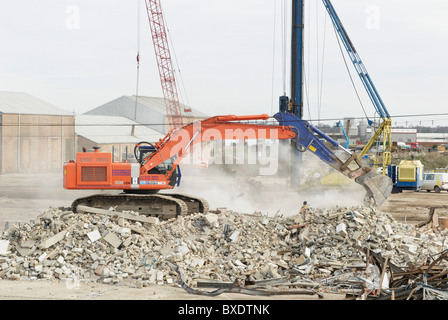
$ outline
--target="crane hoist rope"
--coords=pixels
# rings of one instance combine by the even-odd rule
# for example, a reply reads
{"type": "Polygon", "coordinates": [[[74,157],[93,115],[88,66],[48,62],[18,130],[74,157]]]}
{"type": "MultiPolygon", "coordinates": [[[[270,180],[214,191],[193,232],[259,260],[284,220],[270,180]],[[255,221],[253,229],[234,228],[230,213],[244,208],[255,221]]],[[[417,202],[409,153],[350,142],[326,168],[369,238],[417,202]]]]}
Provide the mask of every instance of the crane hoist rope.
{"type": "Polygon", "coordinates": [[[187,93],[183,79],[180,67],[178,61],[174,45],[172,39],[167,19],[162,6],[162,13],[164,17],[165,24],[167,32],[167,38],[169,42],[170,46],[172,50],[174,60],[173,61],[176,67],[175,69],[174,67],[174,72],[180,76],[178,78],[184,93],[182,93],[182,90],[179,90],[179,94],[181,98],[182,99],[180,100],[185,102],[184,112],[190,112],[192,111],[190,107],[189,108],[190,105],[187,93]],[[183,96],[184,96],[185,94],[185,100],[183,96]]]}
{"type": "Polygon", "coordinates": [[[333,24],[333,27],[338,45],[343,59],[344,63],[345,66],[350,79],[351,83],[353,87],[359,102],[364,114],[366,119],[368,120],[369,118],[367,114],[361,99],[358,91],[355,84],[349,68],[343,51],[342,48],[339,37],[338,37],[336,28],[335,28],[333,24]]]}
{"type": "Polygon", "coordinates": [[[319,87],[318,109],[319,113],[319,120],[320,118],[322,106],[322,97],[323,89],[324,69],[325,56],[326,40],[326,30],[327,20],[327,16],[325,15],[324,25],[323,32],[323,41],[322,54],[321,71],[319,87]]]}
{"type": "MultiPolygon", "coordinates": [[[[137,0],[137,52],[136,59],[137,63],[136,80],[136,93],[135,98],[134,115],[133,120],[136,121],[137,113],[138,99],[139,81],[140,61],[140,2],[141,1],[137,0]]],[[[134,136],[135,132],[135,125],[132,125],[131,132],[131,136],[134,136]]]]}
{"type": "Polygon", "coordinates": [[[276,24],[277,18],[276,20],[277,10],[277,4],[274,0],[273,3],[274,4],[273,11],[273,32],[272,53],[272,66],[271,87],[271,114],[275,113],[274,112],[274,91],[275,71],[275,62],[276,58],[275,54],[276,48],[276,24]]]}

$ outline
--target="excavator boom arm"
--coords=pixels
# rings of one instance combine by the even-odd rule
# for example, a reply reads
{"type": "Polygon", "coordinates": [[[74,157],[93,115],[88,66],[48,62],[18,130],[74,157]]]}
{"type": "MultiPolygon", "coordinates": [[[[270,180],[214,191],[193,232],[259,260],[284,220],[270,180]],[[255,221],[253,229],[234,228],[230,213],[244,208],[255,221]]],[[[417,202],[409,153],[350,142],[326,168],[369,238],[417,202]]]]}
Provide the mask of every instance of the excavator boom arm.
{"type": "Polygon", "coordinates": [[[280,126],[243,123],[236,121],[266,120],[270,117],[264,113],[263,115],[243,116],[228,115],[226,116],[218,116],[199,121],[194,122],[169,133],[155,145],[156,151],[143,159],[140,174],[142,175],[168,159],[176,156],[171,173],[179,163],[187,154],[191,146],[197,143],[215,140],[229,140],[268,139],[291,139],[295,138],[296,134],[290,127],[280,126]]]}
{"type": "Polygon", "coordinates": [[[287,125],[292,127],[296,132],[296,147],[301,151],[309,150],[333,168],[352,179],[366,189],[368,195],[375,203],[379,207],[384,203],[389,196],[392,190],[392,180],[386,176],[377,174],[370,169],[362,165],[356,154],[353,154],[348,150],[343,147],[336,141],[328,136],[317,128],[313,126],[305,120],[299,119],[292,113],[279,112],[273,116],[278,121],[280,125],[287,125]],[[322,139],[334,147],[344,152],[348,158],[345,162],[331,149],[322,141],[322,139]]]}

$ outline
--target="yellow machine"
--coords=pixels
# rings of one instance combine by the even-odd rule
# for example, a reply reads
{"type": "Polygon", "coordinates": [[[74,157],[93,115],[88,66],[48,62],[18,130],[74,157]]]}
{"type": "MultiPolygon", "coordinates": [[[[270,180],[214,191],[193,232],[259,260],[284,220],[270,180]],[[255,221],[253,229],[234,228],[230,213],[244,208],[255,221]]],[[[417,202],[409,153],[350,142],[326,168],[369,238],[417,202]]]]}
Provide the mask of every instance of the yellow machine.
{"type": "Polygon", "coordinates": [[[393,183],[393,188],[392,193],[398,193],[404,190],[410,190],[419,191],[422,187],[423,183],[424,167],[422,163],[418,160],[402,160],[399,165],[390,165],[388,169],[388,175],[391,179],[393,183]]]}

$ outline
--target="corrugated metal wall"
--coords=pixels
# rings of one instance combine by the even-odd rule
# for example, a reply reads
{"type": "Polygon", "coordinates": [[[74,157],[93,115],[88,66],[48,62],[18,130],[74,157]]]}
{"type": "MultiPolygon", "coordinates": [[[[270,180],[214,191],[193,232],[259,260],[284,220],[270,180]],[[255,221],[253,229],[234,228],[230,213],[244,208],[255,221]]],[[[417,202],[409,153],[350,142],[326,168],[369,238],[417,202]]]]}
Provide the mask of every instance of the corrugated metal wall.
{"type": "Polygon", "coordinates": [[[1,159],[0,163],[1,173],[33,173],[56,172],[62,170],[63,164],[74,157],[74,116],[40,115],[8,114],[3,114],[1,126],[1,150],[1,159]]]}

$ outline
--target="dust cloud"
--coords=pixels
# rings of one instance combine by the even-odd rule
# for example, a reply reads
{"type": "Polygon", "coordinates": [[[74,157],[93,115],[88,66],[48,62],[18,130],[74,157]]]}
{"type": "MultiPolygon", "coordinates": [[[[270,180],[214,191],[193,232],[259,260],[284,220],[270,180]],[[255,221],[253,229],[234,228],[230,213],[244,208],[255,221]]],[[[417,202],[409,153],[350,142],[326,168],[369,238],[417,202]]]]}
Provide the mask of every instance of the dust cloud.
{"type": "Polygon", "coordinates": [[[180,186],[163,193],[182,193],[203,198],[209,202],[211,209],[221,208],[227,208],[238,212],[251,214],[257,212],[268,215],[281,214],[285,216],[297,214],[305,200],[311,207],[320,208],[333,208],[337,206],[352,206],[363,204],[367,192],[364,188],[335,170],[309,151],[302,153],[302,160],[297,163],[291,160],[290,156],[293,147],[290,140],[281,141],[277,140],[268,141],[260,139],[252,141],[243,140],[226,142],[219,140],[197,144],[189,150],[189,155],[181,160],[180,166],[182,176],[180,186]],[[298,166],[300,181],[297,187],[291,187],[290,166],[298,166]],[[209,165],[204,167],[204,161],[209,165]]]}
{"type": "MultiPolygon", "coordinates": [[[[332,208],[336,206],[350,206],[362,204],[366,193],[363,187],[348,179],[339,184],[331,183],[324,185],[323,181],[328,178],[332,169],[318,158],[309,152],[303,153],[303,161],[299,164],[292,164],[299,166],[301,180],[298,188],[291,188],[289,171],[290,161],[290,143],[274,145],[267,150],[257,149],[259,153],[255,157],[260,161],[248,164],[248,148],[240,148],[228,147],[232,152],[233,159],[229,161],[216,161],[205,168],[194,165],[201,162],[192,160],[186,165],[181,162],[180,166],[182,174],[181,184],[172,190],[163,192],[183,193],[204,198],[209,202],[211,209],[224,207],[238,212],[251,214],[257,212],[268,215],[281,214],[285,216],[297,214],[305,200],[311,207],[320,208],[332,208]],[[263,167],[276,168],[274,173],[267,175],[261,175],[263,167]],[[246,159],[241,164],[240,159],[246,159]]],[[[23,174],[9,175],[3,175],[0,180],[1,191],[9,198],[24,199],[17,207],[42,210],[51,206],[60,206],[69,207],[74,199],[99,192],[98,190],[67,190],[63,188],[63,176],[62,172],[47,174],[28,174],[25,179],[23,174]]],[[[215,155],[224,159],[227,151],[218,144],[218,150],[214,150],[215,155]]],[[[341,174],[333,170],[336,177],[346,178],[341,174]]],[[[104,190],[100,192],[110,192],[104,190]]]]}
{"type": "MultiPolygon", "coordinates": [[[[181,184],[173,191],[205,198],[209,203],[211,209],[226,208],[237,212],[251,214],[256,212],[270,216],[278,214],[285,216],[296,215],[305,200],[313,208],[333,208],[337,206],[353,206],[362,204],[367,191],[361,186],[352,181],[343,185],[337,185],[330,187],[319,184],[311,185],[306,180],[310,174],[310,168],[306,168],[306,173],[300,174],[305,178],[298,189],[292,190],[288,177],[277,175],[268,176],[250,175],[249,171],[256,172],[247,166],[235,166],[237,169],[230,169],[223,165],[210,168],[192,169],[184,169],[181,184]]],[[[314,177],[314,181],[319,182],[319,178],[314,177]]],[[[318,175],[316,170],[312,176],[318,175]]]]}
{"type": "Polygon", "coordinates": [[[15,223],[25,223],[35,218],[51,206],[54,207],[69,207],[74,198],[79,195],[63,189],[62,182],[63,177],[62,173],[56,173],[4,174],[0,175],[0,231],[6,230],[15,223]]]}

